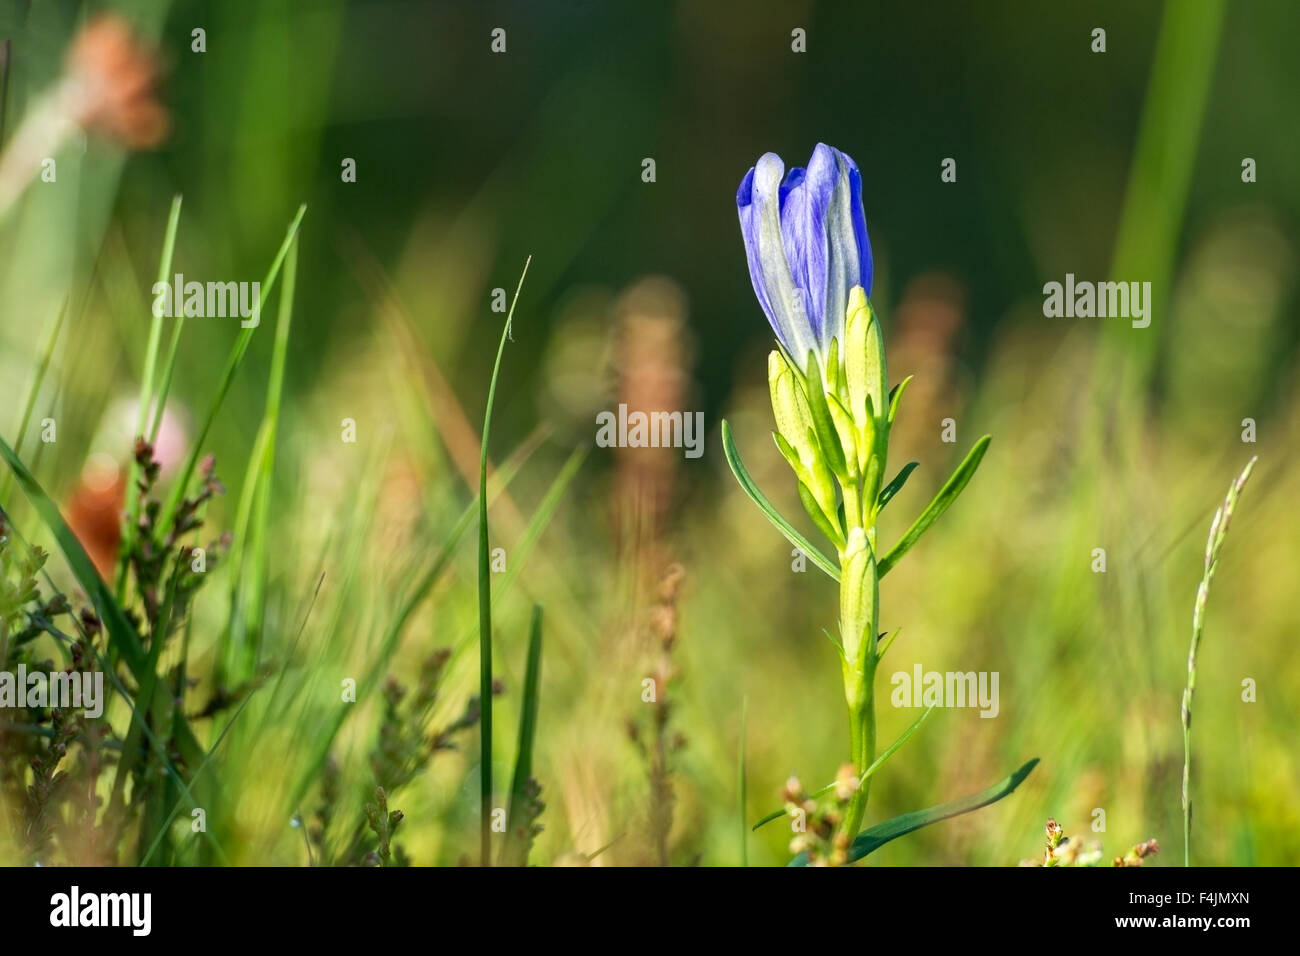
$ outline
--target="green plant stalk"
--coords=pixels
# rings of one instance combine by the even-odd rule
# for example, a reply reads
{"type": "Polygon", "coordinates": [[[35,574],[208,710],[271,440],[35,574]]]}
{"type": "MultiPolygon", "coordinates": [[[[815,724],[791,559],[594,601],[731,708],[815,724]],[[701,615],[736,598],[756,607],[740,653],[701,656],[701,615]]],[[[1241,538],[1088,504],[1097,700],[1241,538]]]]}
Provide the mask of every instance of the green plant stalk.
{"type": "Polygon", "coordinates": [[[524,265],[501,335],[490,382],[480,446],[478,574],[480,671],[480,854],[482,867],[491,867],[492,761],[492,652],[490,558],[487,491],[489,434],[494,400],[505,345],[510,336],[514,311],[531,259],[530,255],[524,265]]]}
{"type": "Polygon", "coordinates": [[[845,553],[841,557],[841,612],[842,670],[845,698],[849,716],[851,761],[861,782],[850,800],[842,829],[850,840],[858,834],[865,816],[871,780],[864,775],[875,759],[876,743],[876,725],[874,683],[877,662],[878,582],[875,560],[864,530],[858,526],[851,528],[845,553]]]}
{"type": "Polygon", "coordinates": [[[1197,675],[1197,656],[1204,629],[1205,614],[1210,584],[1216,571],[1220,554],[1232,516],[1241,493],[1254,468],[1257,458],[1253,456],[1242,472],[1232,483],[1222,506],[1218,509],[1212,522],[1207,542],[1203,575],[1199,585],[1193,612],[1193,625],[1187,665],[1187,681],[1182,697],[1181,714],[1184,748],[1184,758],[1182,782],[1182,803],[1184,846],[1184,866],[1190,866],[1190,842],[1192,807],[1190,792],[1191,730],[1192,703],[1197,675]]]}
{"type": "MultiPolygon", "coordinates": [[[[860,784],[869,780],[902,745],[921,727],[934,711],[937,705],[930,705],[915,722],[875,759],[859,779],[860,784]]],[[[769,823],[786,815],[788,811],[784,808],[772,812],[761,818],[750,829],[755,831],[769,823]]],[[[820,797],[837,788],[838,784],[833,782],[808,795],[812,800],[820,797]]]]}

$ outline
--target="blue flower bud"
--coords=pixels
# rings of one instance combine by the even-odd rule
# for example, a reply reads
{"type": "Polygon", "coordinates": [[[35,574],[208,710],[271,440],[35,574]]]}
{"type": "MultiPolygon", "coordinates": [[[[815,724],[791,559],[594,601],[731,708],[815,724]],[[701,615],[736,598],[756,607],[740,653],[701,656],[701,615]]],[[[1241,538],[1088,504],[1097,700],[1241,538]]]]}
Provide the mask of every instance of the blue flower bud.
{"type": "Polygon", "coordinates": [[[764,154],[742,180],[736,199],[753,288],[775,334],[787,353],[801,364],[811,351],[817,356],[824,378],[832,379],[838,372],[826,368],[832,338],[844,343],[845,318],[851,289],[860,285],[869,296],[872,282],[872,260],[861,197],[861,176],[855,161],[837,149],[818,143],[806,169],[796,167],[785,174],[783,161],[773,153],[764,154]]]}

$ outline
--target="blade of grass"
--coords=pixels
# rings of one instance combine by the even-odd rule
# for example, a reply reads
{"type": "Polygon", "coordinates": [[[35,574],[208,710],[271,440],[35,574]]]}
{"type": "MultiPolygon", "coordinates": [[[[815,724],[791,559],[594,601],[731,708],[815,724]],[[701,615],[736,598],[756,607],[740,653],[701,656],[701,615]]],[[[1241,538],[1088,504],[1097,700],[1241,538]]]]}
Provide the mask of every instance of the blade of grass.
{"type": "Polygon", "coordinates": [[[148,441],[152,444],[156,444],[163,419],[178,356],[180,340],[185,326],[186,316],[183,309],[178,311],[173,319],[173,331],[163,369],[162,377],[153,404],[153,418],[148,433],[148,441]]]}
{"type": "Polygon", "coordinates": [[[569,485],[587,456],[589,449],[581,446],[572,451],[547,490],[511,551],[512,559],[493,600],[494,608],[501,594],[507,592],[526,564],[527,560],[560,504],[569,485]]]}
{"type": "MultiPolygon", "coordinates": [[[[498,601],[508,592],[519,575],[536,543],[553,517],[558,506],[588,452],[588,448],[580,447],[573,450],[563,466],[561,467],[523,531],[513,551],[514,556],[510,567],[491,596],[491,605],[494,609],[498,601]]],[[[457,658],[477,636],[477,628],[469,627],[453,646],[453,660],[457,658]]]]}
{"type": "MultiPolygon", "coordinates": [[[[1198,147],[1215,70],[1226,5],[1225,0],[1201,0],[1195,3],[1172,3],[1164,5],[1115,244],[1109,277],[1119,280],[1139,276],[1149,280],[1155,297],[1146,316],[1168,314],[1166,304],[1181,246],[1180,236],[1197,159],[1203,154],[1198,147]]],[[[1103,333],[1106,348],[1098,351],[1098,364],[1119,401],[1130,401],[1141,383],[1148,380],[1170,330],[1157,327],[1132,335],[1129,323],[1110,323],[1103,333]],[[1131,356],[1133,374],[1115,375],[1124,355],[1131,356]]]]}
{"type": "MultiPolygon", "coordinates": [[[[68,311],[69,301],[65,296],[54,326],[47,338],[35,375],[24,402],[23,411],[13,445],[14,449],[20,451],[24,442],[37,399],[52,359],[52,355],[68,311]]],[[[7,502],[12,489],[13,473],[7,470],[0,485],[0,504],[7,502]]]]}
{"type": "Polygon", "coordinates": [[[479,558],[478,566],[480,677],[480,788],[480,864],[486,867],[492,865],[490,857],[492,781],[492,659],[491,596],[488,511],[487,505],[488,452],[492,410],[506,341],[511,338],[511,326],[514,312],[531,259],[530,255],[526,260],[501,335],[489,388],[481,440],[479,482],[479,558]]]}
{"type": "MultiPolygon", "coordinates": [[[[220,382],[203,419],[203,423],[193,438],[190,451],[176,477],[171,490],[160,512],[156,527],[161,528],[169,527],[181,502],[185,495],[212,426],[244,358],[255,327],[242,327],[228,357],[220,382]]],[[[263,312],[278,278],[282,265],[297,234],[307,208],[302,205],[287,229],[286,235],[260,287],[259,315],[263,312]]]]}
{"type": "Polygon", "coordinates": [[[1184,867],[1190,866],[1190,842],[1192,807],[1190,788],[1191,739],[1190,734],[1193,698],[1197,673],[1197,656],[1204,629],[1205,613],[1210,585],[1215,573],[1231,520],[1240,496],[1253,471],[1258,457],[1252,457],[1241,473],[1230,486],[1222,506],[1217,510],[1211,525],[1206,546],[1203,575],[1199,584],[1194,607],[1192,634],[1187,663],[1187,682],[1183,693],[1181,709],[1184,749],[1182,784],[1182,802],[1184,849],[1184,867]]]}
{"type": "Polygon", "coordinates": [[[538,717],[542,640],[542,605],[534,605],[530,628],[517,749],[507,817],[507,833],[501,856],[501,864],[509,866],[526,866],[532,835],[526,831],[531,824],[526,817],[525,807],[529,800],[527,785],[532,775],[533,750],[538,717]]]}
{"type": "MultiPolygon", "coordinates": [[[[130,552],[138,532],[140,497],[135,491],[140,478],[139,464],[133,454],[128,470],[126,510],[115,582],[115,594],[119,602],[125,601],[130,552]]],[[[154,399],[154,381],[162,332],[163,314],[153,308],[141,383],[134,436],[143,436],[148,432],[150,410],[154,399]]],[[[156,282],[161,283],[169,282],[183,197],[178,194],[173,197],[167,222],[156,282]]]]}
{"type": "MultiPolygon", "coordinates": [[[[460,541],[470,528],[478,511],[478,501],[474,500],[466,507],[451,530],[426,572],[401,604],[382,637],[378,651],[372,656],[370,667],[362,681],[358,682],[358,704],[370,689],[376,687],[411,617],[449,566],[460,541]]],[[[318,775],[346,718],[355,708],[340,709],[331,707],[331,720],[324,733],[312,731],[312,756],[292,794],[291,807],[297,807],[318,775]]],[[[494,473],[489,483],[489,504],[511,484],[538,446],[530,440],[494,473]]]]}
{"type": "Polygon", "coordinates": [[[223,648],[222,660],[228,660],[231,653],[236,657],[230,678],[237,681],[249,678],[256,670],[261,648],[261,635],[266,607],[268,531],[276,446],[296,282],[298,242],[295,236],[285,258],[271,367],[263,419],[259,428],[256,457],[250,461],[239,508],[241,523],[236,540],[244,543],[232,555],[230,610],[226,632],[227,638],[238,636],[233,647],[223,648]],[[247,557],[249,572],[245,577],[244,566],[247,557]]]}
{"type": "Polygon", "coordinates": [[[106,628],[110,644],[139,681],[143,679],[146,656],[142,642],[103,582],[83,548],[61,517],[57,508],[7,443],[0,439],[0,452],[43,523],[55,538],[66,560],[106,628]]]}
{"type": "MultiPolygon", "coordinates": [[[[215,741],[191,776],[191,783],[197,780],[210,763],[233,725],[238,719],[254,695],[255,691],[244,698],[227,724],[222,730],[215,741]]],[[[162,822],[151,844],[138,864],[141,867],[147,866],[182,805],[182,801],[178,799],[173,804],[171,811],[162,822]]]]}

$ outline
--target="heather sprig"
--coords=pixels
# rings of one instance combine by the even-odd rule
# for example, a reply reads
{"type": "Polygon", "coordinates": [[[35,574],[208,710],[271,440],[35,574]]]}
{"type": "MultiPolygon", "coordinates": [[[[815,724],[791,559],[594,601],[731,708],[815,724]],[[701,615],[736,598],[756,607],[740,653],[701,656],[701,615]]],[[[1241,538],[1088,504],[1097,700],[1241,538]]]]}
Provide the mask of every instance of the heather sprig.
{"type": "Polygon", "coordinates": [[[377,848],[366,854],[363,862],[367,865],[374,866],[395,864],[408,866],[409,862],[401,849],[392,843],[393,837],[404,816],[401,810],[389,810],[386,791],[381,787],[376,787],[374,792],[375,802],[366,804],[364,810],[369,828],[378,840],[377,848]]]}
{"type": "Polygon", "coordinates": [[[650,672],[655,692],[648,708],[639,708],[625,723],[626,732],[643,764],[649,787],[647,806],[647,828],[656,866],[669,866],[671,861],[670,835],[672,831],[676,801],[673,783],[673,774],[679,756],[687,744],[685,736],[673,727],[675,695],[672,691],[681,671],[673,652],[678,639],[679,599],[686,571],[679,565],[674,564],[666,569],[659,583],[657,597],[648,614],[649,647],[651,658],[650,672]]]}
{"type": "MultiPolygon", "coordinates": [[[[1100,867],[1107,864],[1099,841],[1086,841],[1066,836],[1062,825],[1054,819],[1048,819],[1045,826],[1046,842],[1041,860],[1023,860],[1020,865],[1027,867],[1100,867]]],[[[1132,846],[1123,856],[1113,858],[1110,865],[1117,868],[1141,867],[1146,859],[1156,854],[1159,850],[1158,842],[1153,839],[1132,846]]]]}
{"type": "Polygon", "coordinates": [[[437,753],[457,749],[457,736],[477,725],[481,709],[477,697],[470,698],[460,716],[429,734],[425,729],[441,697],[451,652],[442,647],[429,654],[421,664],[415,688],[409,689],[390,674],[383,686],[383,710],[375,740],[366,757],[373,777],[365,792],[372,798],[363,803],[363,813],[336,847],[330,842],[330,830],[336,818],[341,794],[342,770],[332,755],[325,760],[320,771],[320,800],[307,831],[308,840],[323,865],[400,865],[404,859],[399,848],[389,843],[401,813],[387,810],[388,801],[425,771],[437,753]],[[366,848],[374,836],[380,839],[380,848],[366,848]]]}

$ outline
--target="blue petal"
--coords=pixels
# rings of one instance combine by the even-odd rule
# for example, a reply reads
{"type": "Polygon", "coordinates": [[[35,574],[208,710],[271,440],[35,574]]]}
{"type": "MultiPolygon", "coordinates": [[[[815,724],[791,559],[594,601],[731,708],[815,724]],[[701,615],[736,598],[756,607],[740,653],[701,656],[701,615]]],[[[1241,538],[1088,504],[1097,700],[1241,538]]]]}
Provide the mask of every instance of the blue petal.
{"type": "Polygon", "coordinates": [[[850,157],[824,144],[818,144],[809,163],[804,190],[804,202],[787,229],[787,249],[803,258],[803,266],[794,270],[806,293],[820,354],[824,355],[832,338],[842,339],[849,290],[860,283],[870,292],[870,255],[861,203],[861,178],[856,165],[850,157]]]}
{"type": "MultiPolygon", "coordinates": [[[[794,283],[800,293],[800,299],[809,323],[810,336],[816,341],[823,321],[822,301],[810,296],[810,270],[817,269],[818,245],[819,240],[809,221],[811,204],[816,199],[811,194],[811,187],[807,177],[807,171],[802,168],[794,168],[789,171],[781,189],[781,230],[783,246],[794,283]]],[[[798,356],[801,360],[806,358],[806,353],[798,356]]]]}
{"type": "Polygon", "coordinates": [[[779,341],[793,356],[801,357],[816,346],[816,339],[810,327],[804,304],[804,291],[796,284],[782,240],[781,211],[783,161],[773,153],[766,153],[744,178],[737,196],[738,211],[745,243],[750,275],[757,296],[779,341]]]}
{"type": "Polygon", "coordinates": [[[765,154],[743,179],[736,196],[751,278],[757,297],[780,343],[802,363],[810,349],[825,359],[831,338],[842,338],[849,291],[858,284],[870,295],[874,268],[861,200],[861,173],[851,157],[825,144],[818,144],[806,169],[793,167],[782,179],[784,164],[774,153],[765,154]]]}
{"type": "Polygon", "coordinates": [[[862,199],[862,180],[860,171],[856,163],[847,154],[839,153],[840,157],[846,162],[849,170],[850,201],[853,229],[859,254],[859,263],[858,284],[862,286],[866,294],[870,296],[872,290],[874,267],[871,247],[867,230],[862,199]]]}

